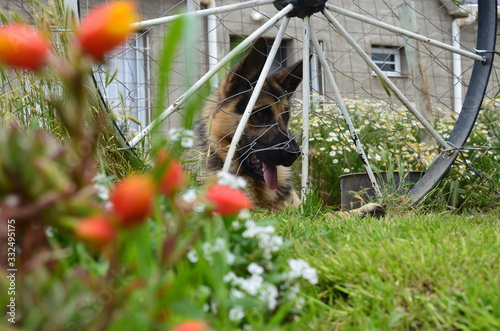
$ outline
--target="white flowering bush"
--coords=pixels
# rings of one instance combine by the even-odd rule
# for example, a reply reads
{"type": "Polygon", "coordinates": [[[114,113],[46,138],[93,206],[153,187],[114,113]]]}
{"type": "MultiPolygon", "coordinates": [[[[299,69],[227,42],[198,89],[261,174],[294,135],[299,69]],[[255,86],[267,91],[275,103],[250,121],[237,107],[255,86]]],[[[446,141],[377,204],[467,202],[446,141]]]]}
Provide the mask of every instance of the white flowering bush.
{"type": "MultiPolygon", "coordinates": [[[[286,259],[280,254],[288,247],[288,243],[277,233],[272,221],[256,222],[248,211],[243,211],[238,216],[220,218],[220,224],[206,224],[202,236],[186,255],[190,263],[185,267],[199,269],[203,279],[200,283],[198,300],[203,306],[204,312],[216,316],[220,319],[228,319],[229,323],[247,329],[257,329],[272,320],[298,317],[303,310],[306,300],[300,293],[302,284],[318,284],[318,271],[301,258],[286,259]]],[[[228,173],[219,176],[221,182],[228,180],[228,173]]],[[[242,184],[241,180],[235,179],[230,182],[242,184]]]]}
{"type": "MultiPolygon", "coordinates": [[[[423,132],[421,124],[404,108],[378,100],[343,99],[354,123],[374,171],[404,172],[415,171],[425,171],[440,153],[439,145],[423,142],[423,132]]],[[[314,104],[309,118],[310,178],[312,185],[329,204],[340,205],[339,176],[352,173],[365,171],[340,111],[336,104],[314,104]]],[[[500,161],[498,152],[490,148],[500,145],[497,130],[499,120],[495,110],[499,107],[496,100],[486,99],[483,104],[484,109],[466,145],[482,147],[481,155],[498,167],[500,161]]],[[[447,139],[455,124],[457,114],[437,109],[433,125],[437,132],[447,139]]],[[[464,179],[470,179],[474,174],[466,165],[466,160],[478,160],[477,151],[464,150],[461,156],[462,162],[457,162],[454,168],[464,179]]],[[[300,137],[302,117],[298,116],[292,120],[291,124],[296,134],[300,137]]]]}

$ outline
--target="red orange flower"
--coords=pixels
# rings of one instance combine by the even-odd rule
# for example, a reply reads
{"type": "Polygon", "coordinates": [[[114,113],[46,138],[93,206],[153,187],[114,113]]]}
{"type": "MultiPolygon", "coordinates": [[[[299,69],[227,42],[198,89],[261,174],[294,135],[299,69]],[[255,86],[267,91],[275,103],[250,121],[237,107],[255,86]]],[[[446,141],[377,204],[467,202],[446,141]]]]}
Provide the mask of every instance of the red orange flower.
{"type": "Polygon", "coordinates": [[[104,215],[95,215],[90,217],[80,220],[76,226],[75,231],[76,236],[84,240],[100,245],[110,242],[114,240],[116,236],[116,231],[108,216],[104,215]]]}
{"type": "Polygon", "coordinates": [[[208,325],[205,321],[195,320],[191,320],[182,323],[176,326],[171,330],[174,331],[202,331],[206,330],[208,325]]]}
{"type": "Polygon", "coordinates": [[[206,191],[205,196],[208,200],[214,204],[214,208],[213,211],[219,214],[224,216],[233,215],[244,209],[251,209],[253,205],[252,201],[242,192],[238,190],[231,187],[224,185],[217,184],[213,185],[206,191]]]}
{"type": "Polygon", "coordinates": [[[182,166],[179,161],[173,159],[168,162],[165,171],[160,182],[160,191],[167,195],[171,195],[180,188],[184,186],[185,182],[184,172],[182,166]]]}
{"type": "Polygon", "coordinates": [[[148,177],[140,175],[132,175],[119,182],[113,189],[111,193],[110,200],[118,217],[118,221],[121,225],[130,226],[138,224],[145,220],[151,213],[155,188],[152,180],[148,177]]]}
{"type": "Polygon", "coordinates": [[[123,1],[109,4],[104,4],[93,9],[83,21],[80,29],[77,34],[77,40],[83,52],[98,61],[103,59],[105,53],[110,51],[126,40],[127,36],[136,29],[131,24],[140,20],[136,10],[136,4],[131,1],[123,1]]]}
{"type": "Polygon", "coordinates": [[[50,52],[51,54],[51,46],[48,40],[36,29],[21,23],[14,24],[0,27],[0,62],[12,67],[36,71],[48,63],[50,52]]]}

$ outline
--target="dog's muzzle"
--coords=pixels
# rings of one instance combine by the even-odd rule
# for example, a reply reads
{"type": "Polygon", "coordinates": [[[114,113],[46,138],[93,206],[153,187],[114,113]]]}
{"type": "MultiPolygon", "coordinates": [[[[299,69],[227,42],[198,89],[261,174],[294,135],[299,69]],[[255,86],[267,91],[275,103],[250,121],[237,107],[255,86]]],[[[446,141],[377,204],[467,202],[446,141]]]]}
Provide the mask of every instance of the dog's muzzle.
{"type": "Polygon", "coordinates": [[[301,151],[299,146],[295,140],[290,136],[283,135],[284,138],[274,144],[269,145],[258,141],[254,148],[255,152],[251,152],[245,163],[245,171],[249,176],[258,181],[265,182],[269,189],[274,190],[278,187],[278,175],[277,166],[282,166],[289,167],[293,164],[300,154],[301,151]]]}

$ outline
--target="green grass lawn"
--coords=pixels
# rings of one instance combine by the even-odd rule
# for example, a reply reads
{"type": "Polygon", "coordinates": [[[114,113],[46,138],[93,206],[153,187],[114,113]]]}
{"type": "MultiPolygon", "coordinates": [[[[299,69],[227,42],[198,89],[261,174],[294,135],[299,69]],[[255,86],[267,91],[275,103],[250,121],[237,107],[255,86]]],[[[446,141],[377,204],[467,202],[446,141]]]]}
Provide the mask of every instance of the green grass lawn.
{"type": "MultiPolygon", "coordinates": [[[[303,328],[313,330],[386,330],[390,329],[415,330],[445,329],[454,330],[500,330],[500,211],[484,215],[460,215],[447,213],[422,215],[409,214],[401,216],[388,215],[385,219],[364,218],[344,219],[317,217],[312,219],[291,215],[282,215],[279,227],[281,234],[294,244],[288,253],[302,258],[318,269],[320,276],[319,284],[308,288],[308,313],[300,322],[303,328]]],[[[292,329],[299,329],[296,324],[292,329]]]]}

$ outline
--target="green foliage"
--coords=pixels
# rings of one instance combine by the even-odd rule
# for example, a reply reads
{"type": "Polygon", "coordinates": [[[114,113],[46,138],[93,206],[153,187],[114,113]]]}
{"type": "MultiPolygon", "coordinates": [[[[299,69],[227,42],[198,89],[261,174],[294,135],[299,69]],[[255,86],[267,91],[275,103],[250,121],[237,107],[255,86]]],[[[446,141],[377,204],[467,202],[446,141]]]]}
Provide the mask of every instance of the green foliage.
{"type": "MultiPolygon", "coordinates": [[[[0,98],[0,122],[4,126],[13,122],[25,129],[36,127],[49,132],[59,141],[67,144],[69,136],[62,119],[57,113],[57,100],[63,99],[67,93],[56,70],[45,70],[41,76],[28,71],[14,71],[0,66],[0,84],[2,91],[0,98]]],[[[109,106],[102,103],[98,96],[95,85],[90,76],[81,81],[84,91],[92,96],[86,100],[85,107],[91,107],[93,111],[92,116],[88,116],[80,125],[97,126],[96,121],[100,118],[103,122],[98,148],[99,155],[103,162],[106,172],[117,177],[121,177],[132,171],[141,171],[144,167],[144,163],[137,154],[129,150],[124,150],[125,142],[115,128],[108,111],[109,106]]],[[[29,15],[35,26],[41,29],[54,45],[54,54],[62,59],[73,61],[71,50],[74,37],[72,31],[75,25],[75,17],[67,8],[63,1],[59,0],[42,3],[32,0],[26,6],[29,10],[29,15]]],[[[14,21],[23,21],[14,10],[5,15],[1,15],[6,23],[14,21]]],[[[111,81],[112,77],[107,78],[111,81]]]]}
{"type": "Polygon", "coordinates": [[[474,330],[499,329],[500,316],[499,275],[496,266],[500,254],[499,243],[499,215],[497,211],[486,215],[475,214],[460,215],[448,213],[426,215],[393,213],[381,220],[371,218],[343,220],[320,217],[313,219],[304,219],[300,216],[290,217],[279,227],[281,235],[293,243],[291,254],[298,255],[309,261],[319,271],[320,280],[317,286],[308,286],[307,309],[315,314],[304,316],[293,329],[307,328],[313,330],[332,329],[361,330],[407,330],[411,329],[474,330]]]}
{"type": "MultiPolygon", "coordinates": [[[[157,161],[144,177],[136,177],[142,190],[123,189],[124,185],[112,185],[112,178],[118,174],[108,171],[108,158],[96,152],[99,139],[107,134],[107,115],[99,112],[97,97],[92,86],[87,84],[92,63],[79,54],[79,48],[70,44],[68,57],[60,58],[58,66],[30,75],[31,81],[22,86],[27,89],[43,80],[52,81],[59,87],[56,93],[40,88],[34,115],[28,112],[34,92],[18,102],[17,113],[5,112],[3,119],[10,123],[28,117],[31,125],[10,125],[0,136],[0,147],[5,152],[0,159],[0,220],[15,220],[17,254],[15,267],[19,270],[16,285],[17,300],[15,322],[26,330],[57,330],[74,329],[97,330],[165,330],[192,319],[204,320],[214,330],[253,329],[272,329],[288,324],[302,312],[301,284],[317,283],[317,273],[307,262],[296,257],[285,259],[280,254],[290,246],[275,231],[272,221],[255,222],[249,213],[224,217],[214,214],[214,202],[204,195],[205,188],[176,187],[177,191],[164,192],[162,186],[174,159],[193,143],[190,129],[199,101],[188,103],[184,110],[186,127],[173,132],[169,139],[153,134],[150,157],[157,161]],[[60,142],[35,121],[39,118],[45,122],[46,117],[54,119],[54,124],[65,136],[60,142]],[[121,217],[132,210],[150,218],[132,219],[126,224],[121,217]],[[99,227],[86,228],[82,235],[81,226],[94,216],[99,216],[99,227]],[[109,189],[122,190],[120,196],[126,203],[117,200],[109,189]],[[101,173],[95,171],[99,160],[101,173]],[[112,233],[103,239],[103,232],[112,233]],[[156,182],[148,186],[152,177],[156,182]],[[166,153],[164,145],[171,147],[166,153]]],[[[167,35],[160,67],[166,74],[160,76],[160,94],[168,85],[168,73],[177,43],[189,32],[189,20],[179,19],[173,23],[172,33],[167,35]]],[[[241,185],[241,180],[227,174],[219,179],[227,185],[241,185]]],[[[11,299],[3,290],[0,294],[0,303],[5,306],[11,299]]],[[[3,319],[0,329],[11,326],[3,319]]],[[[2,265],[8,260],[2,252],[2,265]]],[[[164,107],[161,103],[154,108],[158,111],[164,107]]]]}

